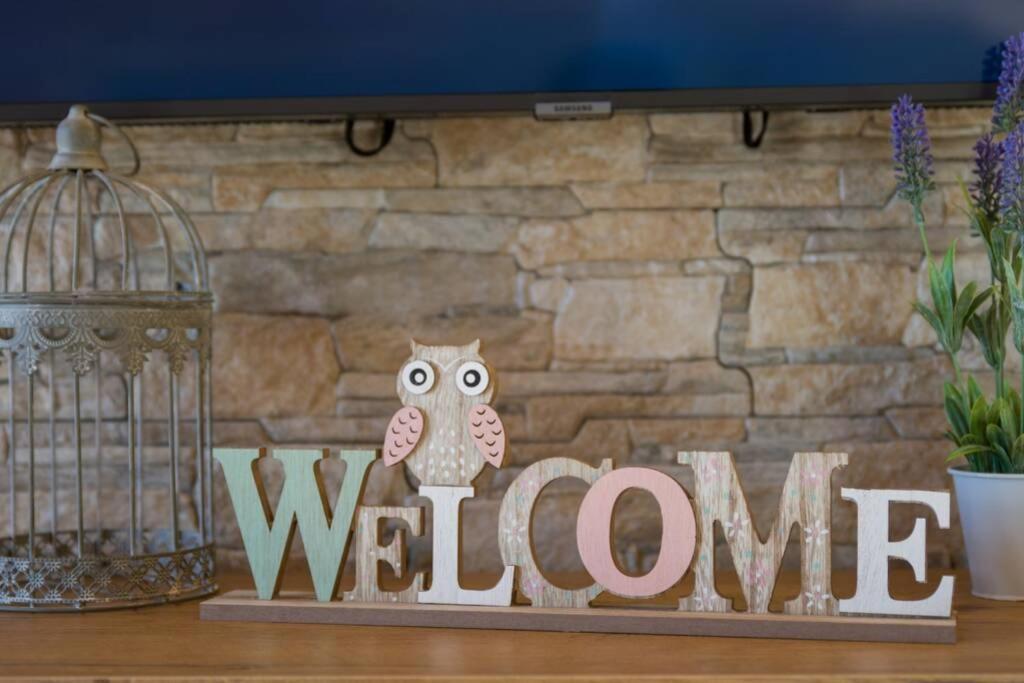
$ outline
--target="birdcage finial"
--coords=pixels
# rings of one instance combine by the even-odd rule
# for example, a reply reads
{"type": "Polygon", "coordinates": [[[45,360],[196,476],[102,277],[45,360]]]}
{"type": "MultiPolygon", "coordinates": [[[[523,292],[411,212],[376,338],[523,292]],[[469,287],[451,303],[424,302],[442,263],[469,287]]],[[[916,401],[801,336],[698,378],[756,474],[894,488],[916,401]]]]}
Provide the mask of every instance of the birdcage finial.
{"type": "Polygon", "coordinates": [[[101,153],[102,136],[99,124],[90,116],[87,108],[82,105],[72,105],[66,118],[58,125],[56,133],[57,151],[49,165],[50,170],[107,170],[107,165],[101,153]]]}

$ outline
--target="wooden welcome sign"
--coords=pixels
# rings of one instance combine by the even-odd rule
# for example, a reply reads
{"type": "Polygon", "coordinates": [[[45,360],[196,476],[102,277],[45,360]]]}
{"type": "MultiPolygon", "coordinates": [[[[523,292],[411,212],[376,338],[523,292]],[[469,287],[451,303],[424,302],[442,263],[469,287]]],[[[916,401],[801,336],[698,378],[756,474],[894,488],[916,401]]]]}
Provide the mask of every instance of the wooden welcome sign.
{"type": "Polygon", "coordinates": [[[912,533],[901,541],[889,541],[889,509],[892,504],[913,503],[931,508],[941,528],[949,527],[949,492],[841,489],[842,498],[856,503],[858,556],[856,593],[839,601],[831,593],[831,474],[848,463],[846,453],[798,453],[793,457],[769,535],[758,534],[729,452],[682,452],[677,462],[692,467],[696,481],[692,499],[677,481],[661,471],[639,467],[615,468],[609,459],[594,467],[568,458],[550,458],[527,467],[509,486],[500,507],[498,537],[504,572],[493,587],[483,590],[465,589],[460,576],[460,505],[475,494],[472,482],[486,465],[501,467],[507,450],[506,431],[491,404],[495,397],[496,380],[479,353],[479,342],[466,346],[426,346],[412,343],[412,355],[398,376],[398,392],[404,405],[390,421],[382,452],[386,467],[408,467],[421,483],[419,491],[432,505],[433,565],[428,579],[422,572],[404,590],[388,591],[381,586],[382,563],[401,576],[405,557],[405,535],[400,529],[388,546],[380,543],[381,520],[402,520],[413,535],[423,533],[423,508],[361,506],[361,492],[377,452],[297,450],[216,449],[240,528],[257,590],[231,592],[202,604],[203,619],[564,631],[932,642],[954,642],[956,621],[951,612],[954,577],[944,576],[932,596],[919,600],[892,599],[887,582],[890,557],[908,561],[919,583],[925,580],[925,519],[918,518],[912,533]],[[545,486],[562,477],[578,478],[590,486],[579,509],[575,542],[594,584],[580,589],[561,588],[547,579],[535,561],[530,536],[534,504],[545,486]],[[618,497],[631,488],[651,493],[660,506],[662,534],[659,556],[652,570],[641,576],[626,575],[615,562],[611,533],[612,513],[618,497]],[[779,613],[768,611],[790,532],[795,525],[800,528],[801,590],[779,613]],[[722,526],[747,608],[741,613],[715,589],[714,523],[722,526]],[[278,589],[296,526],[302,537],[316,595],[281,596],[278,589]],[[283,465],[284,483],[276,510],[271,512],[254,461],[273,456],[283,465]],[[317,471],[319,460],[336,457],[345,462],[345,474],[332,511],[317,471]],[[673,608],[650,607],[649,600],[675,587],[692,566],[695,588],[673,608]],[[355,586],[338,597],[338,587],[350,548],[354,548],[355,586]],[[604,592],[630,600],[624,605],[593,607],[592,602],[604,592]]]}

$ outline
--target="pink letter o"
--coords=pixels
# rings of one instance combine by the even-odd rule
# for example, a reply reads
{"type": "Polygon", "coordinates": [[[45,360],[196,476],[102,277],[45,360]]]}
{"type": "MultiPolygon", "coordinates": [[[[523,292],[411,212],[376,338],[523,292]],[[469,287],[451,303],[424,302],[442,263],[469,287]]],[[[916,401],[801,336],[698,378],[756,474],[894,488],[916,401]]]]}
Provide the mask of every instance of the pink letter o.
{"type": "Polygon", "coordinates": [[[654,469],[633,467],[614,470],[600,478],[590,489],[581,503],[577,523],[577,540],[579,552],[584,565],[596,582],[612,593],[622,597],[651,597],[669,589],[686,573],[693,556],[696,537],[695,517],[689,499],[680,484],[668,475],[654,469]],[[637,577],[624,574],[615,563],[611,546],[611,525],[614,506],[619,496],[629,488],[638,488],[650,492],[658,502],[662,519],[662,535],[659,555],[655,566],[645,575],[637,577]]]}

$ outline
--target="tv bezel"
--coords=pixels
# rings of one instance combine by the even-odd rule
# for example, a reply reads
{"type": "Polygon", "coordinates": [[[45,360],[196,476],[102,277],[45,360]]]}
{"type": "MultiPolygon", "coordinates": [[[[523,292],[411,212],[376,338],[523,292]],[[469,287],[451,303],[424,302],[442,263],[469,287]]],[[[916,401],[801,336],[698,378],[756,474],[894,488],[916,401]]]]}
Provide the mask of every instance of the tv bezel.
{"type": "MultiPolygon", "coordinates": [[[[969,106],[990,102],[995,96],[995,84],[983,82],[959,82],[938,84],[897,84],[727,89],[693,89],[598,92],[536,92],[348,97],[121,101],[78,102],[107,117],[127,122],[323,119],[366,118],[403,118],[451,115],[497,114],[531,114],[538,103],[610,102],[613,111],[782,109],[852,109],[888,106],[901,94],[909,92],[917,100],[933,106],[969,106]]],[[[0,123],[7,125],[51,124],[62,120],[73,101],[51,102],[0,103],[0,123]]]]}

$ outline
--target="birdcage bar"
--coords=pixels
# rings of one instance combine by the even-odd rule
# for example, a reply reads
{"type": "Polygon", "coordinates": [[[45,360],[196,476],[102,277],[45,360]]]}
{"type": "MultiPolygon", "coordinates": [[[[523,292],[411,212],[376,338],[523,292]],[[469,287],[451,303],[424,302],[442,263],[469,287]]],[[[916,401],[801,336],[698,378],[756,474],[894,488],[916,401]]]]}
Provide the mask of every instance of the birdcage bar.
{"type": "MultiPolygon", "coordinates": [[[[41,196],[40,192],[54,181],[52,177],[42,177],[33,183],[27,193],[21,194],[16,211],[12,220],[13,225],[18,223],[25,209],[37,196],[41,196]]],[[[12,240],[8,238],[7,247],[7,251],[9,252],[12,240]]]]}
{"type": "Polygon", "coordinates": [[[135,402],[135,376],[130,374],[126,383],[127,393],[126,408],[128,412],[127,416],[128,460],[127,458],[129,484],[128,488],[129,500],[128,510],[129,514],[128,541],[130,555],[135,555],[137,551],[137,536],[138,532],[137,521],[138,514],[137,509],[139,496],[138,491],[136,468],[135,402]]]}
{"type": "Polygon", "coordinates": [[[178,377],[172,363],[168,362],[169,384],[169,409],[168,438],[170,449],[170,499],[171,517],[170,521],[172,550],[178,550],[179,538],[178,492],[178,466],[179,462],[178,439],[178,401],[179,397],[178,384],[178,377]]]}
{"type": "MultiPolygon", "coordinates": [[[[60,201],[72,177],[70,173],[64,173],[54,195],[50,209],[50,217],[48,229],[47,244],[48,282],[49,291],[55,291],[55,251],[54,238],[56,230],[56,225],[59,214],[60,201]]],[[[28,284],[27,280],[28,266],[27,262],[23,262],[22,271],[22,293],[28,292],[28,284]]]]}
{"type": "Polygon", "coordinates": [[[3,293],[8,293],[9,262],[14,230],[13,229],[16,224],[15,219],[20,214],[21,206],[24,201],[21,191],[24,187],[28,187],[46,174],[37,174],[27,179],[16,182],[4,190],[4,198],[0,204],[0,215],[5,215],[8,210],[15,200],[21,198],[18,210],[12,219],[5,239],[4,254],[3,293]]]}
{"type": "MultiPolygon", "coordinates": [[[[77,291],[79,287],[78,281],[80,252],[80,240],[82,217],[83,202],[88,202],[84,195],[84,174],[81,170],[75,171],[75,206],[73,235],[72,260],[72,266],[70,272],[70,291],[77,291]]],[[[23,271],[23,278],[27,275],[23,271]]],[[[28,245],[28,240],[26,237],[26,245],[28,245]]]]}
{"type": "Polygon", "coordinates": [[[58,518],[57,483],[57,467],[56,428],[56,406],[55,383],[53,375],[56,364],[56,356],[55,351],[51,349],[48,353],[49,365],[51,369],[51,378],[48,384],[48,416],[50,456],[50,492],[51,538],[56,538],[58,518]]]}
{"type": "Polygon", "coordinates": [[[73,427],[76,470],[76,502],[77,524],[77,550],[79,559],[84,556],[85,535],[84,518],[84,493],[81,426],[80,377],[74,373],[73,380],[73,392],[74,410],[73,427]]]}
{"type": "MultiPolygon", "coordinates": [[[[25,273],[28,266],[28,254],[33,229],[39,206],[41,204],[46,192],[57,178],[50,178],[43,184],[42,189],[39,193],[37,198],[34,199],[28,220],[28,226],[26,232],[25,243],[22,256],[22,272],[25,273]]],[[[25,286],[25,278],[23,274],[23,292],[26,291],[25,286]]]]}
{"type": "Polygon", "coordinates": [[[98,354],[96,359],[94,372],[95,384],[94,448],[94,466],[96,479],[95,486],[95,517],[97,529],[103,529],[103,516],[102,512],[103,502],[103,480],[102,449],[101,445],[102,437],[102,354],[98,354]]]}
{"type": "Polygon", "coordinates": [[[3,290],[4,294],[8,292],[8,276],[10,257],[14,233],[14,229],[17,225],[24,209],[27,203],[39,190],[44,185],[48,185],[48,179],[44,178],[33,184],[27,194],[15,196],[21,196],[16,210],[10,224],[11,228],[8,233],[5,243],[5,250],[4,263],[5,261],[3,290]]]}
{"type": "MultiPolygon", "coordinates": [[[[147,192],[140,191],[138,184],[132,184],[126,179],[110,174],[109,179],[115,184],[120,184],[132,192],[134,196],[146,203],[150,215],[153,220],[158,232],[163,250],[164,258],[165,286],[169,291],[173,289],[173,266],[171,257],[172,251],[166,228],[158,210],[147,192]]],[[[195,283],[197,288],[199,283],[195,283]]]]}
{"type": "Polygon", "coordinates": [[[28,381],[27,426],[29,459],[28,464],[28,485],[29,489],[28,504],[28,556],[30,561],[35,559],[35,466],[34,409],[35,375],[30,373],[28,381]]]}
{"type": "Polygon", "coordinates": [[[138,384],[138,391],[134,397],[137,405],[135,413],[136,419],[135,425],[129,422],[129,429],[136,432],[136,445],[138,461],[136,485],[138,490],[137,501],[137,520],[140,544],[141,544],[143,531],[146,527],[146,518],[144,505],[145,481],[146,472],[144,454],[144,446],[145,442],[144,435],[144,404],[142,400],[144,393],[144,375],[140,372],[136,374],[131,374],[132,382],[138,384]]]}
{"type": "MultiPolygon", "coordinates": [[[[205,252],[203,249],[201,239],[192,221],[179,205],[175,202],[165,193],[144,183],[137,182],[131,184],[159,201],[180,223],[189,242],[193,273],[193,286],[198,290],[203,290],[209,278],[205,252]]],[[[129,186],[129,179],[113,174],[100,174],[104,177],[108,177],[118,183],[129,186]]],[[[158,222],[158,227],[163,226],[162,222],[158,222]]],[[[172,267],[168,260],[168,268],[172,267]]]]}
{"type": "Polygon", "coordinates": [[[9,417],[8,426],[10,443],[8,460],[9,466],[9,494],[10,507],[9,511],[10,529],[10,535],[13,540],[17,535],[16,468],[17,446],[15,389],[15,353],[12,349],[8,355],[8,395],[9,417]]]}
{"type": "MultiPolygon", "coordinates": [[[[128,260],[134,257],[134,249],[128,235],[128,227],[122,202],[118,194],[112,184],[103,172],[95,169],[92,173],[107,191],[115,206],[120,230],[121,243],[124,256],[121,271],[121,290],[128,290],[128,260]]],[[[136,288],[138,285],[137,279],[138,275],[137,262],[133,270],[136,288]]]]}
{"type": "MultiPolygon", "coordinates": [[[[202,420],[205,397],[203,378],[205,363],[201,352],[197,350],[194,354],[195,364],[195,379],[196,401],[195,427],[196,449],[197,455],[205,452],[205,436],[202,420]]],[[[205,501],[207,500],[206,477],[206,466],[203,457],[197,457],[197,479],[199,490],[199,500],[205,503],[198,507],[198,524],[202,541],[205,545],[207,537],[207,518],[205,501]]]]}

